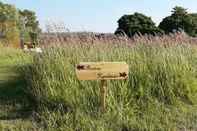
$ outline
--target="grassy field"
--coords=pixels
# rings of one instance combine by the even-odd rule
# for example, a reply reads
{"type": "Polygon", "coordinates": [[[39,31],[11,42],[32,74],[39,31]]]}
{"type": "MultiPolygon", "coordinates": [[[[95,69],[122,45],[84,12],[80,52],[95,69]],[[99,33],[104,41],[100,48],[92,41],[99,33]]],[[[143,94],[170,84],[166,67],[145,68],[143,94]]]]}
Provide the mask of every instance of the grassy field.
{"type": "Polygon", "coordinates": [[[151,41],[146,42],[138,41],[132,45],[124,44],[113,44],[113,42],[99,43],[82,43],[68,44],[50,47],[44,50],[43,54],[25,53],[19,50],[4,48],[0,48],[0,126],[0,130],[44,130],[52,131],[56,130],[63,131],[90,131],[94,130],[99,131],[138,131],[143,130],[176,131],[189,130],[193,131],[197,130],[197,49],[196,45],[174,43],[166,46],[169,42],[158,43],[151,41]],[[103,114],[99,108],[100,103],[99,92],[100,81],[81,81],[77,80],[75,72],[75,65],[81,61],[126,61],[130,66],[129,80],[108,81],[107,111],[103,114]]]}
{"type": "Polygon", "coordinates": [[[26,92],[26,89],[27,85],[24,78],[21,76],[18,70],[19,69],[21,65],[19,63],[23,64],[27,63],[25,61],[26,54],[19,50],[8,48],[6,48],[0,47],[0,130],[3,131],[23,131],[37,129],[35,125],[35,121],[34,123],[32,117],[33,108],[31,104],[31,102],[26,92]]]}

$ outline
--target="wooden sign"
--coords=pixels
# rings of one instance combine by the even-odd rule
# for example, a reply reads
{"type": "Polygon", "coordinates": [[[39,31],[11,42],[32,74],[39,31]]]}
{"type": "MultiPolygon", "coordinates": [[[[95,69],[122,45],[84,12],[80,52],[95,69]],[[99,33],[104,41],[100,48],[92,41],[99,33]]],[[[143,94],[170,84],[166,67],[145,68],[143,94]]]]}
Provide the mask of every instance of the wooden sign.
{"type": "Polygon", "coordinates": [[[128,66],[125,62],[81,62],[76,68],[76,73],[79,80],[102,80],[119,79],[126,79],[128,76],[129,67],[128,66]]]}
{"type": "Polygon", "coordinates": [[[129,66],[125,63],[127,62],[82,62],[76,66],[76,74],[79,80],[101,80],[100,95],[101,93],[101,109],[103,113],[105,111],[106,103],[105,104],[106,94],[107,82],[106,80],[126,79],[128,78],[129,66]]]}

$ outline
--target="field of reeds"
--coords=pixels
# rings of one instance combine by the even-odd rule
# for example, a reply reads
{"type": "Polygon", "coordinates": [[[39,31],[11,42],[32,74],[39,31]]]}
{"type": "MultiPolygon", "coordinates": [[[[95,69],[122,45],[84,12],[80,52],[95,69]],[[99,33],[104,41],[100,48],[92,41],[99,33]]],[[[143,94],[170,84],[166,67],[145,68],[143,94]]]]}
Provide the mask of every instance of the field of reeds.
{"type": "MultiPolygon", "coordinates": [[[[182,34],[178,34],[166,36],[150,37],[152,36],[139,36],[132,39],[122,38],[101,38],[89,36],[85,38],[84,37],[70,36],[66,38],[61,35],[57,34],[56,37],[45,36],[41,43],[43,48],[43,53],[26,53],[20,50],[7,49],[5,54],[5,49],[1,48],[0,56],[1,62],[8,69],[7,73],[8,77],[14,74],[19,77],[14,77],[15,81],[23,81],[16,85],[7,85],[5,91],[8,88],[14,88],[15,92],[8,92],[10,96],[14,95],[11,102],[6,99],[0,103],[4,108],[0,109],[0,130],[47,130],[52,131],[56,130],[65,131],[139,131],[141,130],[158,131],[177,131],[188,130],[193,131],[197,130],[197,43],[195,39],[182,34]],[[129,78],[126,80],[112,80],[107,81],[107,108],[104,113],[100,111],[100,96],[99,91],[100,81],[79,81],[76,76],[75,71],[76,64],[80,62],[90,62],[106,61],[125,61],[129,66],[129,78]],[[13,122],[12,117],[6,120],[5,108],[8,108],[6,111],[8,117],[11,113],[16,117],[13,122]],[[17,122],[16,126],[12,125],[17,122]]],[[[5,76],[0,75],[0,80],[5,82],[5,76]]],[[[6,98],[5,93],[0,93],[0,97],[6,98]]],[[[4,85],[0,83],[2,89],[4,85]]],[[[1,72],[5,71],[2,67],[1,72]]]]}

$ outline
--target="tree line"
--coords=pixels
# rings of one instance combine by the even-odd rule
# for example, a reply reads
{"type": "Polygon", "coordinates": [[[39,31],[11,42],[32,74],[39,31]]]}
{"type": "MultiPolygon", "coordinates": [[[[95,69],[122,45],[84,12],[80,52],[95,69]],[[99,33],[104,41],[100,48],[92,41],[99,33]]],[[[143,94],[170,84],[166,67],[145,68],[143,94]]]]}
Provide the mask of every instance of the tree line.
{"type": "Polygon", "coordinates": [[[25,42],[26,41],[34,43],[37,43],[37,39],[38,35],[41,31],[41,30],[39,27],[39,23],[36,16],[35,12],[26,9],[24,10],[17,9],[14,5],[7,4],[0,2],[0,42],[4,44],[12,44],[16,46],[19,46],[19,44],[21,41],[21,40],[25,42]]]}
{"type": "MultiPolygon", "coordinates": [[[[153,35],[160,35],[172,33],[179,31],[183,31],[189,35],[195,37],[197,36],[197,13],[188,13],[186,8],[181,7],[177,6],[172,9],[172,11],[171,15],[166,17],[160,22],[158,26],[156,26],[156,25],[151,18],[141,13],[136,12],[136,13],[129,15],[123,15],[118,21],[118,27],[116,31],[115,32],[116,35],[126,35],[129,37],[131,37],[137,34],[140,35],[146,35],[144,34],[153,35]]],[[[8,44],[12,44],[18,46],[20,46],[21,41],[22,42],[30,42],[36,44],[38,44],[38,37],[41,32],[41,30],[39,27],[39,23],[36,16],[35,12],[26,9],[24,10],[17,9],[14,5],[7,4],[0,2],[0,45],[1,43],[8,44]]]]}
{"type": "Polygon", "coordinates": [[[137,12],[131,15],[123,15],[118,21],[118,27],[116,31],[115,30],[115,34],[120,35],[126,35],[129,37],[131,37],[137,34],[140,35],[148,34],[149,35],[167,34],[177,32],[183,31],[189,35],[195,37],[197,36],[197,13],[188,13],[186,9],[182,7],[178,6],[177,6],[173,8],[171,15],[164,18],[163,19],[159,24],[157,27],[156,25],[151,18],[141,13],[137,13],[137,12]]]}

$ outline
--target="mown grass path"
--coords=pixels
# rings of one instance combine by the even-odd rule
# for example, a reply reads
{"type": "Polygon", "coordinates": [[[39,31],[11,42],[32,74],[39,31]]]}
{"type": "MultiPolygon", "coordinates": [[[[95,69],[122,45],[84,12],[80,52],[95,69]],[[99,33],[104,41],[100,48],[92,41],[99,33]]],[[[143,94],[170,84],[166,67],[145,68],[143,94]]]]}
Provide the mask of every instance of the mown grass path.
{"type": "Polygon", "coordinates": [[[31,118],[32,114],[32,107],[25,90],[26,85],[24,79],[17,72],[15,65],[16,64],[8,59],[4,59],[0,57],[0,130],[18,131],[29,130],[37,130],[31,118]]]}

